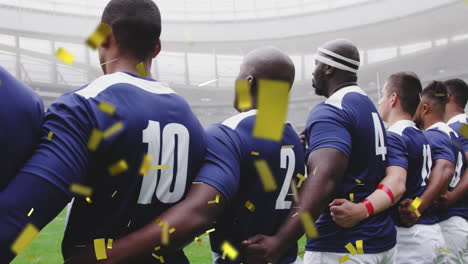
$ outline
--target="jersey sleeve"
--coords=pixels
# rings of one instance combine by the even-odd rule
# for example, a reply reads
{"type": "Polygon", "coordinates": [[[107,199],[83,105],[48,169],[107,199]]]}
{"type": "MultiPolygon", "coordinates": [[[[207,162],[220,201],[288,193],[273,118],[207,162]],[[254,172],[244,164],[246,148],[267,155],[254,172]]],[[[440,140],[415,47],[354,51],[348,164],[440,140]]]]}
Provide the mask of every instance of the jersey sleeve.
{"type": "Polygon", "coordinates": [[[212,186],[222,193],[226,200],[231,201],[235,195],[239,187],[240,177],[240,170],[242,157],[241,144],[241,140],[234,130],[218,124],[210,127],[206,130],[207,138],[207,150],[204,163],[197,176],[194,182],[202,182],[212,186]]]}
{"type": "Polygon", "coordinates": [[[407,147],[405,143],[400,136],[392,132],[388,132],[387,135],[388,140],[387,144],[388,154],[388,166],[398,166],[403,168],[408,169],[408,154],[407,147]]]}
{"type": "Polygon", "coordinates": [[[306,128],[305,130],[307,139],[308,147],[305,154],[305,159],[307,160],[309,155],[314,151],[323,148],[334,148],[344,153],[349,158],[351,154],[352,141],[350,132],[350,122],[343,111],[335,107],[324,104],[320,104],[311,113],[306,124],[306,128]]]}
{"type": "Polygon", "coordinates": [[[456,164],[456,158],[454,153],[452,149],[453,149],[452,143],[448,135],[441,131],[433,130],[428,130],[426,133],[432,152],[433,158],[434,161],[438,159],[444,159],[456,164]]]}

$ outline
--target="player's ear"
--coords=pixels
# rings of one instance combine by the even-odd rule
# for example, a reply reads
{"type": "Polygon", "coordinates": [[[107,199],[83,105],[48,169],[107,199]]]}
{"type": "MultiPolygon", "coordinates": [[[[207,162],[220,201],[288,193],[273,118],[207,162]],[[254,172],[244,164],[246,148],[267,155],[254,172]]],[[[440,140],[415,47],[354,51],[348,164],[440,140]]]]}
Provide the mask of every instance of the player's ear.
{"type": "Polygon", "coordinates": [[[153,58],[155,58],[160,52],[162,48],[161,40],[158,40],[158,41],[153,52],[152,57],[153,58]]]}
{"type": "Polygon", "coordinates": [[[332,75],[334,73],[335,69],[334,67],[327,65],[325,65],[325,74],[328,75],[332,75]]]}
{"type": "Polygon", "coordinates": [[[398,97],[396,93],[392,93],[391,95],[390,102],[392,107],[394,107],[398,101],[398,97]]]}

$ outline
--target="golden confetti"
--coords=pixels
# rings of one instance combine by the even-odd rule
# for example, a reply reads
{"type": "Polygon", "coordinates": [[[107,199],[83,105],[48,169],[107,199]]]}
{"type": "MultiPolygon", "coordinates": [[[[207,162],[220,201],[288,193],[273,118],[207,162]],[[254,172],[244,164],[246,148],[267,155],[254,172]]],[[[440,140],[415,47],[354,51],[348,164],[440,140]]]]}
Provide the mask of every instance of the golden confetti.
{"type": "Polygon", "coordinates": [[[95,251],[96,259],[99,260],[107,259],[107,256],[105,246],[105,239],[103,238],[99,239],[94,239],[94,247],[95,251]]]}
{"type": "Polygon", "coordinates": [[[364,254],[363,245],[363,240],[357,240],[356,242],[357,254],[364,254]]]}
{"type": "Polygon", "coordinates": [[[159,256],[154,253],[152,253],[152,256],[155,258],[159,259],[160,262],[163,263],[166,261],[164,259],[163,256],[159,256]]]}
{"type": "Polygon", "coordinates": [[[286,146],[282,146],[282,149],[290,149],[294,148],[294,145],[290,145],[286,146]]]}
{"type": "Polygon", "coordinates": [[[241,111],[247,110],[252,108],[252,99],[251,97],[249,84],[248,80],[242,80],[240,81],[236,81],[235,85],[236,91],[237,104],[236,108],[240,110],[241,111]]]}
{"type": "Polygon", "coordinates": [[[103,112],[110,115],[114,115],[116,110],[116,107],[111,104],[110,104],[106,102],[100,102],[98,108],[103,112]]]}
{"type": "Polygon", "coordinates": [[[423,200],[419,197],[416,197],[411,204],[409,208],[409,210],[410,210],[416,213],[416,214],[419,218],[421,215],[419,211],[418,210],[419,207],[422,201],[423,200]]]}
{"type": "Polygon", "coordinates": [[[195,236],[194,241],[201,243],[202,241],[203,240],[198,237],[196,237],[195,236]]]}
{"type": "Polygon", "coordinates": [[[255,210],[255,205],[250,202],[251,201],[246,201],[245,206],[249,211],[254,212],[255,210]]]}
{"type": "Polygon", "coordinates": [[[96,49],[102,45],[102,44],[110,33],[111,33],[112,29],[110,26],[104,23],[100,23],[93,33],[90,36],[86,41],[86,43],[90,48],[95,49],[96,49]]]}
{"type": "Polygon", "coordinates": [[[143,159],[139,172],[141,175],[145,175],[148,174],[151,168],[152,155],[146,154],[143,159]]]}
{"type": "Polygon", "coordinates": [[[96,151],[96,150],[100,143],[103,137],[103,133],[97,129],[93,129],[87,146],[90,151],[96,151]]]}
{"type": "Polygon", "coordinates": [[[340,262],[338,263],[343,263],[349,260],[350,260],[350,256],[348,255],[344,255],[346,256],[340,257],[338,261],[340,262]]]}
{"type": "Polygon", "coordinates": [[[109,138],[117,133],[121,130],[123,129],[123,123],[120,121],[119,121],[111,127],[105,131],[103,133],[103,138],[105,139],[109,138]]]}
{"type": "Polygon", "coordinates": [[[444,97],[447,95],[443,93],[439,93],[434,95],[437,97],[444,97]]]}
{"type": "Polygon", "coordinates": [[[308,238],[311,239],[316,238],[318,235],[318,233],[316,229],[315,224],[311,216],[306,212],[300,212],[299,214],[304,228],[308,238]]]}
{"type": "Polygon", "coordinates": [[[113,245],[113,239],[109,239],[107,243],[107,247],[108,249],[112,249],[113,245]]]}
{"type": "Polygon", "coordinates": [[[74,183],[70,186],[69,190],[73,193],[83,196],[91,196],[93,192],[93,190],[92,188],[81,184],[75,183],[74,183]]]}
{"type": "Polygon", "coordinates": [[[313,174],[314,176],[316,174],[318,167],[317,165],[314,169],[313,174]]]}
{"type": "Polygon", "coordinates": [[[57,58],[63,62],[68,65],[72,65],[74,61],[75,58],[71,53],[64,49],[60,47],[61,48],[58,48],[55,54],[56,58],[57,58]]]}
{"type": "Polygon", "coordinates": [[[354,202],[354,193],[350,193],[349,196],[350,201],[353,202],[354,202]]]}
{"type": "Polygon", "coordinates": [[[466,138],[468,138],[468,124],[462,124],[462,125],[459,130],[459,133],[465,137],[466,138]]]}
{"type": "Polygon", "coordinates": [[[215,231],[215,228],[213,228],[208,230],[204,233],[206,233],[208,234],[215,231]]]}
{"type": "Polygon", "coordinates": [[[236,260],[238,256],[238,252],[229,242],[225,241],[221,246],[221,250],[223,251],[223,255],[227,255],[231,260],[236,260]]]}
{"type": "Polygon", "coordinates": [[[168,245],[169,243],[169,226],[167,222],[163,221],[162,222],[162,234],[161,241],[162,245],[168,245]]]}
{"type": "Polygon", "coordinates": [[[48,134],[47,138],[50,142],[51,141],[54,134],[51,130],[48,134]]]}
{"type": "Polygon", "coordinates": [[[151,166],[151,170],[157,170],[168,169],[171,167],[168,165],[153,165],[155,166],[151,166]]]}
{"type": "Polygon", "coordinates": [[[345,245],[345,247],[353,256],[357,254],[357,250],[356,249],[350,241],[349,243],[345,245]]]}
{"type": "Polygon", "coordinates": [[[136,65],[136,69],[138,73],[140,76],[140,77],[144,78],[148,76],[146,71],[145,66],[143,62],[141,62],[136,65]]]}
{"type": "Polygon", "coordinates": [[[265,192],[270,192],[276,190],[277,188],[276,182],[269,167],[267,162],[264,160],[257,160],[253,162],[255,166],[259,175],[264,188],[265,192]]]}
{"type": "Polygon", "coordinates": [[[448,254],[452,253],[452,251],[445,249],[441,249],[443,248],[439,249],[440,251],[446,253],[450,253],[448,254]]]}
{"type": "Polygon", "coordinates": [[[118,191],[114,191],[112,195],[110,196],[113,198],[114,198],[118,191]]]}
{"type": "Polygon", "coordinates": [[[301,256],[305,254],[305,251],[299,251],[297,254],[297,256],[301,256]]]}
{"type": "Polygon", "coordinates": [[[216,195],[215,199],[212,201],[208,201],[208,205],[209,204],[219,203],[219,195],[216,195]]]}
{"type": "Polygon", "coordinates": [[[279,142],[282,137],[287,116],[289,97],[289,91],[290,85],[288,82],[280,81],[264,80],[260,79],[258,82],[258,106],[257,115],[253,131],[253,137],[271,140],[274,141],[279,142]]]}
{"type": "Polygon", "coordinates": [[[362,183],[359,179],[355,179],[355,181],[356,183],[361,184],[362,183]]]}
{"type": "Polygon", "coordinates": [[[295,176],[299,178],[299,181],[297,185],[297,188],[300,188],[301,187],[304,180],[306,179],[305,176],[299,173],[295,176]]]}
{"type": "Polygon", "coordinates": [[[111,176],[115,176],[116,175],[124,172],[128,170],[128,165],[125,160],[121,160],[116,163],[110,166],[109,168],[109,172],[111,176]]]}
{"type": "Polygon", "coordinates": [[[93,203],[92,202],[91,198],[90,197],[86,197],[85,199],[88,203],[89,204],[93,203]]]}
{"type": "Polygon", "coordinates": [[[259,156],[260,155],[259,152],[255,152],[253,151],[252,150],[251,155],[255,156],[259,156]]]}
{"type": "Polygon", "coordinates": [[[161,247],[159,246],[158,246],[154,248],[155,251],[159,251],[161,247]]]}
{"type": "Polygon", "coordinates": [[[31,216],[34,211],[34,207],[33,209],[32,207],[27,215],[29,218],[31,216]]]}
{"type": "Polygon", "coordinates": [[[176,230],[174,227],[170,229],[169,230],[170,235],[171,234],[175,232],[176,230]]]}
{"type": "Polygon", "coordinates": [[[39,230],[32,224],[27,224],[20,234],[16,239],[11,246],[11,251],[17,255],[21,254],[29,245],[35,238],[39,233],[39,230]]]}

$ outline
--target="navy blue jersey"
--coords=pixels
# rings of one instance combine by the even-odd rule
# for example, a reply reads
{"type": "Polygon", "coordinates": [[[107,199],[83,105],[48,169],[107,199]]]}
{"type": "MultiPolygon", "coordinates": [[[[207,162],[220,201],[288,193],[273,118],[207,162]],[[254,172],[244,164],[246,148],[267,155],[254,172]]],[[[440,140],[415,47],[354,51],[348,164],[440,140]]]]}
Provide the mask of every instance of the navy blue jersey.
{"type": "MultiPolygon", "coordinates": [[[[413,121],[407,120],[402,120],[397,122],[388,129],[388,149],[389,153],[388,166],[399,166],[407,169],[406,190],[401,199],[402,200],[408,198],[413,199],[420,196],[425,190],[433,163],[432,158],[432,154],[430,144],[424,133],[416,127],[413,121]]],[[[434,224],[438,222],[438,218],[436,214],[434,206],[430,206],[419,219],[418,224],[434,224]]],[[[397,226],[402,226],[398,213],[398,203],[391,209],[392,216],[397,226]]]]}
{"type": "Polygon", "coordinates": [[[0,191],[3,190],[31,155],[39,139],[40,131],[44,113],[42,101],[39,96],[29,87],[17,80],[3,68],[0,65],[0,97],[3,101],[0,104],[0,121],[1,125],[0,132],[0,143],[1,147],[0,154],[0,191]]]}
{"type": "MultiPolygon", "coordinates": [[[[356,86],[349,86],[340,89],[324,102],[316,106],[311,112],[307,121],[305,131],[308,142],[308,148],[306,152],[306,159],[312,151],[324,148],[334,148],[344,153],[349,159],[349,164],[341,183],[338,184],[331,198],[336,199],[349,199],[351,193],[354,194],[355,202],[361,202],[375,190],[380,182],[384,177],[387,164],[387,141],[383,123],[375,107],[364,91],[356,86]]],[[[307,241],[306,249],[310,251],[336,252],[343,253],[348,252],[345,246],[349,241],[354,244],[356,240],[364,240],[364,252],[371,253],[383,252],[394,247],[396,243],[396,231],[392,220],[387,210],[363,221],[355,227],[348,229],[338,226],[331,218],[329,207],[327,207],[316,222],[319,235],[317,239],[307,241]]]]}
{"type": "MultiPolygon", "coordinates": [[[[182,199],[201,165],[206,149],[205,135],[201,125],[184,99],[169,88],[160,83],[150,79],[144,79],[128,73],[120,72],[103,76],[81,89],[65,94],[54,103],[47,112],[43,128],[43,137],[38,149],[20,173],[44,180],[71,200],[70,185],[78,183],[93,188],[93,193],[87,202],[83,196],[75,197],[69,216],[62,247],[65,257],[69,255],[69,250],[76,245],[93,244],[93,240],[99,238],[118,238],[137,228],[141,227],[161,213],[182,199]],[[96,151],[88,151],[88,142],[94,129],[104,131],[104,137],[96,151]],[[152,155],[151,170],[144,175],[139,172],[146,154],[152,155]],[[115,111],[102,111],[102,102],[115,107],[115,111]],[[55,134],[51,141],[46,138],[50,130],[55,134]],[[123,128],[118,128],[120,121],[123,128]]],[[[30,219],[23,219],[14,225],[22,227],[30,221],[40,227],[52,219],[58,212],[48,212],[49,208],[59,207],[53,205],[55,201],[49,201],[49,206],[35,212],[30,219]]],[[[26,206],[30,207],[43,206],[32,201],[28,203],[12,199],[14,204],[10,206],[16,210],[25,210],[26,206]]],[[[40,201],[43,197],[36,197],[23,194],[27,199],[40,201]]],[[[3,212],[0,212],[0,230],[2,223],[3,212]]],[[[21,188],[19,183],[11,188],[21,188]]],[[[8,198],[1,196],[0,201],[8,198]]],[[[1,242],[5,241],[0,233],[1,242]]]]}
{"type": "MultiPolygon", "coordinates": [[[[292,178],[298,180],[297,174],[304,175],[304,150],[296,133],[290,124],[286,124],[282,142],[278,143],[252,137],[252,132],[256,117],[256,109],[233,116],[220,124],[211,125],[206,131],[208,143],[207,153],[204,164],[196,180],[211,185],[221,192],[229,203],[222,216],[218,219],[215,232],[210,233],[211,247],[214,252],[221,253],[220,247],[223,241],[228,241],[241,252],[241,256],[234,262],[220,259],[215,263],[238,263],[245,262],[242,255],[241,241],[257,234],[274,235],[287,216],[292,203],[292,196],[289,191],[292,178]],[[276,181],[277,189],[272,192],[265,192],[254,163],[257,160],[265,160],[268,164],[276,181]],[[248,209],[246,205],[247,202],[253,205],[256,209],[248,209]]],[[[293,263],[297,256],[297,244],[293,244],[278,263],[293,263]]]]}
{"type": "MultiPolygon", "coordinates": [[[[426,133],[429,140],[434,142],[433,144],[438,146],[441,158],[448,160],[455,165],[455,172],[448,189],[450,191],[457,185],[464,173],[466,166],[465,154],[464,150],[465,140],[464,136],[459,136],[451,127],[444,123],[439,122],[427,129],[426,133]]],[[[466,198],[457,202],[446,210],[439,210],[438,214],[441,222],[453,216],[460,216],[466,218],[468,217],[468,208],[466,198]]],[[[434,156],[436,156],[436,152],[434,149],[434,156]]]]}

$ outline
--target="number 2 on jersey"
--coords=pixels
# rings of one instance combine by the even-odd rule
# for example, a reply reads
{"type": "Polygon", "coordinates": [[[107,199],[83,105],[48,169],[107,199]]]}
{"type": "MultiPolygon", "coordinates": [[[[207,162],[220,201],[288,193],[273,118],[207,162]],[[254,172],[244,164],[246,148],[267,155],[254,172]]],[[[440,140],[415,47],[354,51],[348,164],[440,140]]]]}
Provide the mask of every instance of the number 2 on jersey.
{"type": "Polygon", "coordinates": [[[285,149],[281,149],[281,156],[280,165],[282,169],[287,169],[285,178],[280,192],[276,201],[275,210],[289,209],[291,207],[292,201],[286,201],[286,197],[289,190],[290,185],[295,168],[295,154],[292,148],[287,148],[285,149]]]}
{"type": "Polygon", "coordinates": [[[155,121],[150,120],[147,128],[143,132],[143,142],[148,144],[148,154],[152,156],[152,165],[168,165],[169,169],[155,170],[151,170],[143,176],[143,179],[138,200],[138,204],[151,204],[154,194],[160,202],[167,203],[174,203],[179,201],[184,194],[187,180],[189,145],[190,137],[187,128],[180,124],[172,123],[166,125],[161,133],[160,123],[155,121]],[[172,192],[171,187],[175,177],[175,182],[172,192]],[[158,183],[158,172],[161,174],[158,183]],[[177,166],[176,170],[173,169],[177,166]]]}

